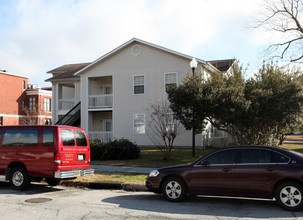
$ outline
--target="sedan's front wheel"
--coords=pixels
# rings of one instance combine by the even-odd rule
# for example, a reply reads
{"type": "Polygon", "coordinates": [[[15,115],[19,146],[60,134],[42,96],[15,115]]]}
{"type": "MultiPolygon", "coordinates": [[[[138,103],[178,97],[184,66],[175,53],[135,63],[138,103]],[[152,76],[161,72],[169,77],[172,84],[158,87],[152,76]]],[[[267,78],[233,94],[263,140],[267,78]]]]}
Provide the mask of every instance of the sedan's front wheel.
{"type": "Polygon", "coordinates": [[[184,200],[185,197],[187,192],[186,186],[183,180],[177,177],[168,177],[164,182],[162,186],[162,192],[164,195],[164,196],[168,201],[177,202],[184,200]]]}
{"type": "Polygon", "coordinates": [[[303,205],[303,193],[302,186],[299,184],[292,182],[287,182],[279,185],[276,190],[275,197],[276,200],[282,208],[283,208],[290,211],[295,211],[300,209],[303,205]]]}

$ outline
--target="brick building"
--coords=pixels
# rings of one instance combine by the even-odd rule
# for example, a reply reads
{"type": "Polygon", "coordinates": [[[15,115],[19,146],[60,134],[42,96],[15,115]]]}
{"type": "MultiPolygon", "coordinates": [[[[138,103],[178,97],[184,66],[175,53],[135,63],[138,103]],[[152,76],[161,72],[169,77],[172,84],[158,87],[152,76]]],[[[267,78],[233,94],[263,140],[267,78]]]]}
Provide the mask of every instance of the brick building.
{"type": "Polygon", "coordinates": [[[45,124],[51,124],[52,115],[51,110],[51,105],[52,93],[51,89],[45,89],[37,88],[33,85],[28,83],[28,78],[7,73],[6,71],[0,70],[0,125],[13,125],[36,124],[42,125],[45,124]]]}

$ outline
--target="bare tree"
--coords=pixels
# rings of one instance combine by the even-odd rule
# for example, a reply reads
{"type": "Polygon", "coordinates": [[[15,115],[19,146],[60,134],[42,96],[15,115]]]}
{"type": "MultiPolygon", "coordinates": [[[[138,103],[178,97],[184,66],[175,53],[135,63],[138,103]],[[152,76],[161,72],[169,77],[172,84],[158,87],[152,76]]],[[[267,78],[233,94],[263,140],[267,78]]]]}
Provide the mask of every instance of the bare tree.
{"type": "Polygon", "coordinates": [[[264,5],[260,14],[255,16],[255,27],[258,28],[262,27],[269,31],[275,32],[281,34],[281,38],[278,43],[273,43],[268,47],[267,51],[272,58],[280,58],[280,59],[292,62],[302,62],[303,54],[303,29],[302,25],[303,19],[303,0],[264,0],[264,5]]]}
{"type": "Polygon", "coordinates": [[[24,111],[26,115],[22,120],[23,124],[26,125],[37,125],[38,123],[38,112],[36,108],[34,106],[33,110],[30,110],[30,109],[26,107],[24,110],[24,111]]]}
{"type": "Polygon", "coordinates": [[[170,157],[171,151],[173,147],[174,141],[176,137],[180,132],[180,122],[174,119],[173,114],[169,106],[168,101],[162,99],[161,101],[157,101],[153,102],[148,110],[149,112],[148,127],[147,134],[150,139],[153,143],[163,154],[163,159],[167,161],[170,157]]]}

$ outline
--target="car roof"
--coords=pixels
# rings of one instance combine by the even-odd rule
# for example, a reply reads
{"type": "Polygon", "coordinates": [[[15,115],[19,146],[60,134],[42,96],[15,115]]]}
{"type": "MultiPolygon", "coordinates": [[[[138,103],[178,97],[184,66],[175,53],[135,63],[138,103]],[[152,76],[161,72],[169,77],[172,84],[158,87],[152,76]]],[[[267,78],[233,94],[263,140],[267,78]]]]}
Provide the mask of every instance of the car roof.
{"type": "Polygon", "coordinates": [[[3,126],[0,126],[0,130],[2,128],[66,128],[75,129],[79,129],[83,130],[82,128],[66,125],[7,125],[3,126]]]}

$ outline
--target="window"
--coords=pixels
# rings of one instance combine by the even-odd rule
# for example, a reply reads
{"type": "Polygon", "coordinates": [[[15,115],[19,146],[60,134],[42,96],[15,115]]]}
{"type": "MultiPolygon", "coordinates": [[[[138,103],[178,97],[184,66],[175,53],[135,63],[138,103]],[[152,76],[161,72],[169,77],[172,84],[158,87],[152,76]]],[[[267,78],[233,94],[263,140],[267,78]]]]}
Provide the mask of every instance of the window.
{"type": "Polygon", "coordinates": [[[107,86],[105,88],[105,94],[112,94],[112,88],[107,86]]]}
{"type": "Polygon", "coordinates": [[[236,150],[224,150],[213,154],[206,159],[204,160],[207,161],[211,164],[209,165],[220,165],[225,164],[223,165],[232,164],[236,163],[236,159],[237,153],[240,151],[236,150]]]}
{"type": "Polygon", "coordinates": [[[85,133],[82,131],[75,130],[75,131],[77,146],[87,146],[87,142],[85,133]]]}
{"type": "Polygon", "coordinates": [[[286,163],[290,160],[287,157],[279,153],[274,152],[269,150],[259,149],[244,149],[242,150],[241,159],[241,163],[244,164],[258,164],[277,163],[286,163]]]}
{"type": "Polygon", "coordinates": [[[44,129],[43,132],[43,139],[42,137],[43,145],[46,146],[53,146],[54,144],[54,130],[52,129],[44,129]]]}
{"type": "Polygon", "coordinates": [[[75,141],[73,131],[68,129],[63,129],[61,130],[62,138],[63,146],[75,146],[75,141]]]}
{"type": "Polygon", "coordinates": [[[22,110],[25,110],[25,100],[22,100],[22,110]]]}
{"type": "Polygon", "coordinates": [[[22,85],[22,89],[25,90],[26,86],[26,82],[27,81],[23,80],[22,85]]]}
{"type": "Polygon", "coordinates": [[[2,143],[3,146],[34,146],[38,144],[38,129],[6,129],[4,133],[4,135],[2,143]]]}
{"type": "Polygon", "coordinates": [[[112,124],[111,120],[106,119],[104,120],[103,121],[103,130],[108,132],[112,131],[112,124]]]}
{"type": "Polygon", "coordinates": [[[144,76],[142,75],[138,76],[134,76],[134,94],[144,94],[144,76]]]}
{"type": "Polygon", "coordinates": [[[51,112],[51,99],[49,98],[45,98],[44,101],[44,111],[49,112],[51,112]]]}
{"type": "Polygon", "coordinates": [[[177,133],[178,121],[174,119],[173,113],[172,111],[168,111],[170,112],[166,113],[166,130],[171,134],[175,134],[177,133]]]}
{"type": "Polygon", "coordinates": [[[243,149],[242,151],[240,163],[243,164],[252,164],[267,163],[271,163],[271,151],[259,149],[243,149]]]}
{"type": "Polygon", "coordinates": [[[166,92],[170,89],[172,85],[177,85],[177,73],[165,73],[165,92],[166,92]]]}
{"type": "Polygon", "coordinates": [[[134,130],[134,134],[145,134],[145,114],[134,114],[133,118],[134,130]]]}
{"type": "Polygon", "coordinates": [[[35,97],[30,97],[29,100],[29,110],[32,111],[35,109],[35,97]]]}
{"type": "Polygon", "coordinates": [[[45,119],[44,124],[46,125],[50,125],[51,123],[51,119],[45,119]]]}
{"type": "Polygon", "coordinates": [[[287,157],[281,154],[276,152],[272,152],[272,157],[273,163],[288,163],[290,159],[287,157]]]}

